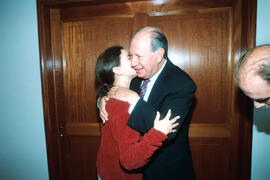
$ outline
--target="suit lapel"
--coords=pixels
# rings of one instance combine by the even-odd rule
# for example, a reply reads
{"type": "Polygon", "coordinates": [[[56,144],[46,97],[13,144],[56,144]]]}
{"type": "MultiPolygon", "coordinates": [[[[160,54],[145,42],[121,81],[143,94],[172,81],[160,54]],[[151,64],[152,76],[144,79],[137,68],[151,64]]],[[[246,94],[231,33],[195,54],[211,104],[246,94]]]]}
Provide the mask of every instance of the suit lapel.
{"type": "MultiPolygon", "coordinates": [[[[150,95],[148,99],[148,101],[150,104],[154,104],[157,99],[159,99],[160,95],[160,92],[163,92],[165,87],[164,83],[166,80],[167,75],[170,71],[173,65],[171,61],[169,60],[167,60],[167,62],[164,68],[157,79],[151,91],[150,95]]],[[[140,86],[143,80],[143,79],[137,77],[133,79],[130,86],[130,89],[140,94],[140,86]]]]}
{"type": "Polygon", "coordinates": [[[170,70],[170,69],[172,65],[173,64],[169,61],[171,60],[167,60],[167,62],[164,68],[157,79],[151,91],[150,95],[148,99],[148,101],[150,104],[154,104],[156,100],[160,98],[160,92],[163,92],[165,87],[164,83],[166,80],[167,75],[170,70]]]}

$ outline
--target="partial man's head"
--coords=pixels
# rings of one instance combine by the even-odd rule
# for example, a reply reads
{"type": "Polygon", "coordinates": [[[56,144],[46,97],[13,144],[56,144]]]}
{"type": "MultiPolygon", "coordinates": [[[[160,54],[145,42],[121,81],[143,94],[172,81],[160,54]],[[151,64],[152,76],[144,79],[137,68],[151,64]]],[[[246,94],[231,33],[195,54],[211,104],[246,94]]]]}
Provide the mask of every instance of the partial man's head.
{"type": "Polygon", "coordinates": [[[235,72],[236,74],[236,81],[239,86],[247,96],[251,98],[254,102],[255,107],[257,108],[270,105],[270,44],[258,46],[248,51],[239,61],[236,66],[235,72]]]}
{"type": "Polygon", "coordinates": [[[130,53],[131,65],[136,71],[138,77],[145,79],[147,79],[153,76],[161,67],[165,59],[167,59],[168,49],[168,42],[166,37],[162,31],[158,28],[150,26],[145,26],[136,31],[133,35],[131,40],[130,49],[130,53]]]}

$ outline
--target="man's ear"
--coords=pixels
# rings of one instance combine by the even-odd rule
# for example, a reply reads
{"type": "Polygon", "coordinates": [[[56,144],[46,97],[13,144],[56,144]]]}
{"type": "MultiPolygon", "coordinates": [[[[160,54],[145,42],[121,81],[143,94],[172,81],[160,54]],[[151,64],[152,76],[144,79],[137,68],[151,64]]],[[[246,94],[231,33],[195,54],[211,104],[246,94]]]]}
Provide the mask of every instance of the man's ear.
{"type": "Polygon", "coordinates": [[[159,48],[155,53],[155,54],[157,57],[157,62],[160,63],[162,61],[165,51],[163,48],[159,48]]]}
{"type": "Polygon", "coordinates": [[[114,74],[121,75],[122,74],[121,69],[118,65],[117,67],[113,67],[112,71],[113,71],[114,74]]]}

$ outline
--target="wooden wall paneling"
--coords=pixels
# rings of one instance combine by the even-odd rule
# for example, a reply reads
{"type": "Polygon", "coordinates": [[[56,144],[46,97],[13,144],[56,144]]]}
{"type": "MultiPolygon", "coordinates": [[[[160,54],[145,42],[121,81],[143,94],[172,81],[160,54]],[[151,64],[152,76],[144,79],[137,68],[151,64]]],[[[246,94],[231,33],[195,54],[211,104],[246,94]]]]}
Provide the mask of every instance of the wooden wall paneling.
{"type": "MultiPolygon", "coordinates": [[[[137,14],[145,13],[149,14],[154,13],[161,15],[171,14],[179,11],[183,12],[193,10],[191,11],[197,10],[211,8],[215,9],[221,7],[221,8],[228,7],[232,7],[232,0],[219,0],[218,2],[215,0],[209,0],[203,1],[199,0],[187,1],[175,0],[171,0],[163,2],[157,2],[149,0],[141,0],[135,1],[137,0],[129,1],[121,0],[109,3],[106,3],[106,1],[98,1],[93,0],[89,6],[73,6],[62,9],[62,15],[63,19],[72,21],[87,19],[93,17],[97,17],[101,16],[103,17],[110,16],[110,17],[123,15],[128,16],[133,16],[137,14]]],[[[64,3],[64,1],[61,2],[64,3]]]]}
{"type": "Polygon", "coordinates": [[[86,48],[84,41],[83,23],[79,22],[73,22],[67,23],[63,23],[63,35],[64,59],[63,79],[65,99],[66,100],[64,113],[65,115],[64,121],[65,125],[65,134],[66,138],[64,145],[65,164],[67,164],[64,175],[64,179],[74,179],[75,177],[79,179],[84,179],[87,177],[95,177],[96,172],[95,165],[95,158],[92,154],[96,154],[99,143],[99,134],[93,133],[99,131],[99,127],[97,123],[96,105],[96,100],[94,82],[89,80],[89,78],[94,79],[93,68],[95,64],[91,63],[87,63],[85,54],[86,48]],[[93,127],[89,129],[85,129],[90,131],[83,134],[82,131],[86,127],[93,127]],[[87,88],[89,83],[91,82],[91,89],[87,88]],[[87,70],[91,68],[90,72],[87,70]]]}
{"type": "Polygon", "coordinates": [[[233,82],[233,75],[234,64],[244,51],[254,43],[255,26],[254,9],[255,0],[250,0],[246,3],[242,0],[196,0],[190,1],[172,0],[161,3],[147,0],[143,1],[108,0],[38,0],[41,61],[46,137],[51,179],[71,179],[75,177],[80,179],[95,178],[95,157],[99,141],[99,126],[97,122],[94,82],[94,69],[97,56],[108,46],[119,44],[128,49],[131,33],[141,26],[150,25],[161,27],[169,39],[169,57],[174,63],[188,72],[197,84],[196,102],[190,126],[189,137],[195,167],[198,179],[248,179],[250,175],[250,160],[252,124],[247,120],[251,117],[250,112],[250,104],[233,82]],[[241,107],[242,102],[247,105],[241,107]]]}
{"type": "Polygon", "coordinates": [[[134,32],[141,27],[148,25],[148,17],[149,17],[147,13],[138,13],[134,16],[133,21],[133,32],[134,32]]]}
{"type": "MultiPolygon", "coordinates": [[[[70,123],[75,122],[87,122],[88,119],[85,112],[89,112],[87,108],[86,87],[85,89],[86,81],[86,75],[85,73],[86,65],[84,57],[85,57],[85,47],[83,41],[84,35],[82,29],[82,24],[79,22],[64,23],[63,29],[64,39],[64,63],[65,65],[63,74],[64,80],[64,87],[66,103],[65,109],[65,113],[66,117],[65,121],[70,123]]],[[[92,95],[95,99],[94,93],[96,91],[92,90],[92,95]]],[[[94,112],[94,117],[96,115],[94,112]]]]}
{"type": "Polygon", "coordinates": [[[59,141],[57,131],[56,119],[55,98],[54,87],[54,83],[52,83],[54,78],[53,73],[53,65],[52,50],[51,37],[50,9],[47,6],[37,1],[38,19],[39,44],[40,55],[41,75],[42,85],[43,107],[44,116],[45,132],[47,148],[47,152],[48,156],[47,157],[48,161],[49,175],[50,179],[60,179],[62,173],[61,170],[61,159],[60,161],[61,153],[59,147],[59,141]]]}
{"type": "MultiPolygon", "coordinates": [[[[232,32],[232,42],[231,49],[232,47],[231,56],[231,62],[232,60],[231,66],[232,71],[234,68],[234,62],[238,59],[240,58],[241,54],[240,55],[242,33],[241,26],[242,22],[241,19],[242,9],[242,5],[241,7],[242,1],[240,0],[235,0],[237,1],[233,1],[233,6],[232,4],[233,9],[232,14],[232,28],[231,26],[232,32]]],[[[232,138],[232,158],[238,161],[234,162],[236,163],[231,163],[230,166],[232,167],[230,172],[234,177],[238,177],[238,165],[239,161],[238,156],[239,140],[238,136],[239,130],[239,121],[241,120],[235,121],[235,119],[241,119],[241,116],[235,110],[235,105],[232,100],[231,105],[232,111],[231,118],[232,126],[234,127],[232,130],[232,136],[235,138],[232,138]]],[[[232,86],[232,97],[235,98],[235,96],[236,86],[232,86]]],[[[231,73],[231,78],[233,82],[233,73],[231,73]]],[[[231,84],[234,85],[234,83],[231,84]]]]}
{"type": "Polygon", "coordinates": [[[231,112],[230,104],[231,100],[231,86],[230,71],[231,61],[228,61],[228,54],[230,54],[231,30],[231,8],[217,8],[215,9],[208,9],[189,11],[181,11],[170,13],[166,16],[156,16],[156,13],[152,13],[149,19],[149,24],[159,27],[164,31],[168,38],[169,44],[169,56],[172,61],[190,74],[197,84],[197,88],[196,97],[198,100],[193,113],[189,133],[190,141],[196,172],[200,179],[214,179],[217,177],[223,177],[220,179],[227,179],[231,177],[229,172],[231,163],[237,163],[231,157],[232,146],[231,142],[233,125],[232,127],[229,116],[231,112]],[[213,160],[210,164],[215,164],[214,159],[218,160],[221,153],[226,160],[219,160],[219,166],[222,171],[213,170],[213,168],[209,167],[202,170],[204,158],[209,158],[213,160]],[[194,139],[201,139],[200,143],[194,143],[194,139]],[[226,145],[224,145],[222,139],[226,139],[226,145]],[[221,143],[217,142],[219,138],[221,143]]]}
{"type": "MultiPolygon", "coordinates": [[[[252,152],[251,154],[252,148],[252,137],[253,115],[253,102],[244,95],[240,89],[237,89],[239,93],[238,94],[243,104],[236,104],[238,109],[241,114],[245,118],[240,118],[239,127],[239,163],[238,167],[240,167],[239,172],[239,176],[243,179],[250,179],[251,175],[251,162],[252,152]]],[[[243,10],[242,17],[242,35],[241,54],[243,54],[249,49],[255,46],[256,42],[256,24],[257,4],[257,0],[247,0],[242,5],[243,10]]],[[[235,62],[237,62],[237,58],[235,62]]]]}
{"type": "Polygon", "coordinates": [[[65,148],[69,150],[64,153],[68,154],[67,161],[68,166],[65,174],[69,175],[65,177],[71,179],[75,177],[81,179],[87,179],[87,177],[96,177],[96,171],[95,164],[97,149],[99,145],[100,131],[97,123],[96,102],[96,93],[94,85],[95,75],[94,69],[95,69],[96,58],[106,47],[114,45],[123,45],[127,50],[128,46],[128,40],[132,31],[132,19],[124,16],[114,17],[101,17],[84,20],[68,21],[62,17],[64,39],[63,43],[64,51],[64,69],[63,73],[64,81],[65,97],[66,101],[65,106],[65,125],[66,135],[68,138],[65,148]],[[110,31],[112,27],[115,31],[110,31]],[[126,42],[122,40],[126,38],[126,42]]]}
{"type": "Polygon", "coordinates": [[[152,25],[159,27],[167,34],[169,43],[169,57],[174,63],[189,73],[196,83],[197,87],[196,96],[200,98],[201,102],[207,102],[207,106],[200,104],[196,105],[192,118],[192,123],[227,123],[228,117],[230,113],[229,102],[228,98],[231,92],[230,83],[231,79],[228,75],[230,66],[230,62],[228,62],[228,54],[230,50],[228,39],[230,39],[229,27],[229,17],[230,9],[226,8],[225,9],[213,10],[215,11],[197,12],[197,11],[165,16],[151,16],[150,20],[149,20],[152,25]],[[210,110],[212,113],[208,114],[210,110]]]}
{"type": "Polygon", "coordinates": [[[232,179],[232,178],[229,171],[230,169],[230,163],[231,159],[229,153],[231,144],[230,139],[231,138],[215,138],[211,137],[213,138],[191,138],[190,142],[192,150],[192,155],[194,160],[196,160],[196,163],[194,163],[195,168],[198,179],[213,179],[225,180],[232,179]],[[203,167],[207,166],[207,170],[203,167]],[[219,164],[216,163],[219,162],[219,164]]]}
{"type": "Polygon", "coordinates": [[[53,99],[55,104],[55,115],[54,115],[56,119],[52,123],[56,126],[54,130],[55,135],[56,133],[57,147],[59,155],[59,156],[57,160],[59,161],[59,170],[62,176],[63,173],[64,175],[64,169],[66,169],[67,165],[64,160],[65,160],[65,152],[64,145],[67,138],[65,132],[65,121],[64,123],[65,115],[65,99],[63,81],[63,68],[62,43],[62,36],[61,32],[62,26],[60,19],[60,14],[58,9],[50,9],[51,36],[52,60],[52,66],[53,80],[50,82],[54,84],[53,88],[55,99],[53,99]]]}

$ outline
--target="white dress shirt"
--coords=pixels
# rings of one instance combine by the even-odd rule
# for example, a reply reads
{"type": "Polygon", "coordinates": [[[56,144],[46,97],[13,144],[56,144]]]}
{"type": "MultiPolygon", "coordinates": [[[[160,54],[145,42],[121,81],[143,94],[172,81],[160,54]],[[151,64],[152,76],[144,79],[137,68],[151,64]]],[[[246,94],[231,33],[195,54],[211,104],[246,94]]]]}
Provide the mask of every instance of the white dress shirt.
{"type": "MultiPolygon", "coordinates": [[[[150,82],[147,84],[147,88],[143,99],[146,103],[147,102],[150,95],[152,89],[158,77],[164,68],[166,64],[167,60],[165,60],[162,66],[157,73],[156,73],[150,78],[150,82]]],[[[131,104],[128,113],[129,111],[130,115],[136,105],[138,101],[134,102],[136,103],[131,104]]],[[[143,82],[142,80],[141,87],[143,82]]]]}

